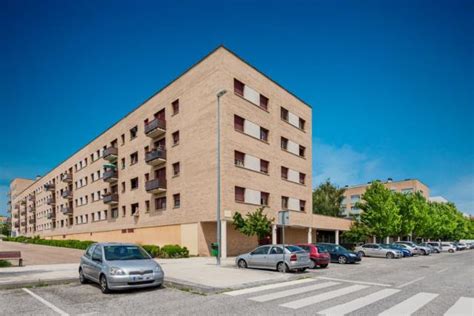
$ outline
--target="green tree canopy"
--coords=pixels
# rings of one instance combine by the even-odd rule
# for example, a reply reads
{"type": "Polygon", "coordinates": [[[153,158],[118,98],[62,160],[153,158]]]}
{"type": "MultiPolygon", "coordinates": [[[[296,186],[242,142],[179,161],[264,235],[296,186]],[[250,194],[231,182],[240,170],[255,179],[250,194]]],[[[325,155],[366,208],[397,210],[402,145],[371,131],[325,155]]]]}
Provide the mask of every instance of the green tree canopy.
{"type": "Polygon", "coordinates": [[[259,242],[269,235],[271,232],[271,226],[275,218],[269,218],[263,212],[265,208],[264,206],[257,209],[253,212],[246,214],[245,218],[238,212],[235,213],[233,217],[233,225],[236,229],[242,233],[247,236],[257,236],[259,241],[259,242]]]}
{"type": "Polygon", "coordinates": [[[312,193],[313,205],[313,213],[325,215],[338,217],[342,217],[343,213],[341,209],[341,205],[344,198],[345,189],[337,187],[331,183],[328,178],[324,183],[320,184],[312,193]]]}

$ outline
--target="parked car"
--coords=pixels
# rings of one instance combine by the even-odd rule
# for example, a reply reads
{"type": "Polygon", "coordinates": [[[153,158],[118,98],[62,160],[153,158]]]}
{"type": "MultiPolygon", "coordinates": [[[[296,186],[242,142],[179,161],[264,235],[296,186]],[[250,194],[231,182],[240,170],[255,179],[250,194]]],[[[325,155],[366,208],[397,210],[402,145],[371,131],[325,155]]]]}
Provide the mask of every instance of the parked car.
{"type": "Polygon", "coordinates": [[[468,249],[467,248],[466,244],[458,242],[455,242],[454,245],[458,251],[464,250],[468,249]]]}
{"type": "Polygon", "coordinates": [[[314,269],[318,266],[322,268],[326,268],[328,265],[330,261],[330,256],[327,250],[322,246],[316,246],[318,245],[307,243],[309,244],[296,244],[296,245],[309,253],[311,261],[309,267],[310,269],[314,269]]]}
{"type": "Polygon", "coordinates": [[[442,242],[441,245],[441,251],[444,252],[454,253],[456,251],[456,247],[451,243],[447,242],[442,242]]]}
{"type": "Polygon", "coordinates": [[[103,293],[107,293],[113,290],[150,287],[159,287],[163,283],[164,273],[160,266],[144,249],[137,245],[128,243],[96,243],[89,246],[80,260],[79,273],[79,279],[82,284],[86,283],[90,281],[98,283],[103,293]]]}
{"type": "Polygon", "coordinates": [[[433,248],[436,253],[440,253],[441,251],[441,243],[439,242],[427,242],[427,244],[431,246],[432,248],[433,246],[433,248]]]}
{"type": "Polygon", "coordinates": [[[440,251],[436,248],[430,244],[425,242],[418,244],[420,247],[425,247],[429,248],[431,254],[432,253],[440,253],[440,251]]]}
{"type": "Polygon", "coordinates": [[[361,261],[361,259],[357,254],[353,252],[348,250],[342,246],[336,244],[328,243],[316,243],[317,246],[323,246],[328,252],[330,256],[331,262],[334,262],[342,264],[349,263],[353,263],[361,261]]]}
{"type": "Polygon", "coordinates": [[[413,256],[412,252],[407,248],[403,247],[402,245],[394,244],[381,244],[382,247],[389,249],[393,249],[401,251],[403,255],[403,257],[408,257],[413,256]]]}
{"type": "Polygon", "coordinates": [[[411,251],[415,254],[425,255],[429,255],[431,251],[430,248],[421,246],[418,245],[413,242],[409,241],[397,241],[396,244],[404,244],[409,246],[413,248],[413,251],[411,251]]]}
{"type": "Polygon", "coordinates": [[[391,244],[393,245],[401,247],[404,249],[408,250],[411,254],[411,256],[413,256],[420,253],[417,252],[420,251],[416,248],[415,250],[415,248],[405,244],[397,243],[393,243],[395,244],[391,244]]]}
{"type": "Polygon", "coordinates": [[[402,251],[395,249],[386,248],[381,246],[382,245],[371,243],[367,243],[369,244],[364,244],[355,248],[356,253],[361,257],[367,256],[368,257],[384,257],[390,259],[397,258],[401,258],[404,256],[403,255],[402,251]]]}
{"type": "Polygon", "coordinates": [[[285,245],[283,250],[283,245],[276,244],[274,245],[268,245],[260,246],[248,253],[243,254],[236,257],[236,263],[239,268],[251,268],[274,269],[281,272],[294,271],[303,271],[310,267],[311,262],[309,253],[299,247],[292,245],[285,245]]]}

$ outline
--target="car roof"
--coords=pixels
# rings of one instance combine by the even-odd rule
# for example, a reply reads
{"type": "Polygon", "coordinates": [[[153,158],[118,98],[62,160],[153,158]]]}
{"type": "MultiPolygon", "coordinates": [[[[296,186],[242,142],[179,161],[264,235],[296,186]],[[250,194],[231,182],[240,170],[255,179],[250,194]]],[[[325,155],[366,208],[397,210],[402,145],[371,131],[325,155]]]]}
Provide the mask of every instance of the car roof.
{"type": "Polygon", "coordinates": [[[108,246],[116,246],[120,245],[121,246],[138,246],[137,244],[131,243],[112,242],[98,242],[100,243],[95,243],[95,245],[108,246]]]}

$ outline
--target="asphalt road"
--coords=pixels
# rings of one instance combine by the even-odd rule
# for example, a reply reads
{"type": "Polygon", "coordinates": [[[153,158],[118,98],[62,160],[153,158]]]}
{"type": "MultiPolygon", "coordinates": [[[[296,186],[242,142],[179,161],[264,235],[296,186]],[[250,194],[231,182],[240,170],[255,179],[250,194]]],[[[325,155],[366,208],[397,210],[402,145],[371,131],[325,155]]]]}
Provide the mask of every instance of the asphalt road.
{"type": "Polygon", "coordinates": [[[119,293],[104,296],[95,285],[69,284],[28,289],[0,290],[0,315],[7,315],[147,315],[151,314],[196,315],[289,315],[313,315],[319,313],[330,315],[378,315],[383,312],[387,315],[444,315],[451,312],[459,312],[455,315],[474,315],[474,249],[452,254],[445,253],[422,257],[395,259],[364,258],[361,264],[345,265],[331,264],[328,269],[311,271],[300,276],[309,278],[278,285],[270,285],[265,288],[250,288],[244,290],[204,296],[170,288],[119,293]]]}

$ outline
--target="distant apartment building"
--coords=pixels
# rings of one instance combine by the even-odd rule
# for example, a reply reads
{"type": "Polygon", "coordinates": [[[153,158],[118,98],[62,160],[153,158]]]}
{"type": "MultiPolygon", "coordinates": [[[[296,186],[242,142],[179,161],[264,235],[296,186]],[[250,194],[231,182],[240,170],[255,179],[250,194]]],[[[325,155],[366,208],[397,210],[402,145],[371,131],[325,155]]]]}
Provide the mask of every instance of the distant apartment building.
{"type": "MultiPolygon", "coordinates": [[[[368,182],[370,183],[351,186],[345,186],[344,199],[342,203],[342,207],[344,214],[348,217],[354,217],[360,216],[361,211],[356,205],[357,202],[361,200],[362,196],[365,192],[368,187],[372,183],[368,182]]],[[[388,178],[387,181],[383,182],[384,186],[392,191],[404,193],[411,193],[418,192],[422,193],[425,198],[429,199],[430,190],[427,186],[420,181],[416,179],[407,179],[399,181],[394,181],[390,178],[388,178]]]]}
{"type": "MultiPolygon", "coordinates": [[[[211,243],[216,241],[217,176],[216,172],[217,124],[216,94],[224,89],[228,92],[221,97],[221,182],[222,256],[250,250],[258,241],[238,233],[232,226],[232,217],[235,212],[246,213],[264,205],[269,216],[277,219],[277,211],[290,210],[290,225],[284,233],[287,242],[316,240],[317,230],[336,232],[349,229],[351,221],[312,214],[311,157],[312,111],[309,106],[224,47],[219,47],[118,122],[42,177],[34,181],[17,179],[11,183],[13,228],[17,234],[56,239],[71,239],[105,241],[125,241],[146,244],[179,244],[187,247],[193,255],[209,255],[211,243]]],[[[280,241],[280,230],[275,223],[272,232],[272,242],[280,241]]]]}

